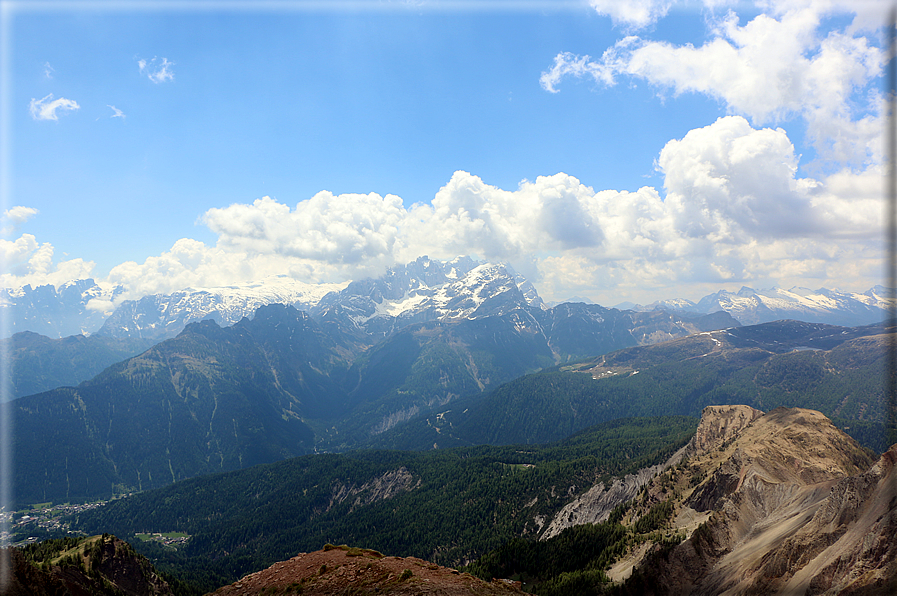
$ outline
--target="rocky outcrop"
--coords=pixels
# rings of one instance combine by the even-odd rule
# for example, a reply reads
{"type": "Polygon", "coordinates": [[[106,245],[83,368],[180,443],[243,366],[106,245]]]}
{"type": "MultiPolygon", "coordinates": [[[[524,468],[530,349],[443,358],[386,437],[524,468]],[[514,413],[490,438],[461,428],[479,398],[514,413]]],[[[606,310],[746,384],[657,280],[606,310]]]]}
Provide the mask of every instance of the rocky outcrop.
{"type": "Polygon", "coordinates": [[[763,415],[763,411],[744,405],[725,405],[721,406],[708,406],[704,408],[698,428],[691,442],[691,451],[695,453],[706,453],[738,435],[744,429],[755,420],[763,415]]]}
{"type": "Polygon", "coordinates": [[[29,546],[24,549],[6,549],[0,552],[0,557],[10,557],[10,573],[0,591],[5,596],[59,596],[63,595],[130,596],[170,596],[172,591],[146,558],[136,553],[129,544],[111,535],[77,539],[55,540],[29,546]]]}
{"type": "Polygon", "coordinates": [[[636,473],[627,475],[623,478],[615,478],[608,489],[604,483],[599,483],[566,505],[556,514],[540,537],[540,540],[546,540],[558,535],[567,528],[590,523],[600,523],[607,520],[614,508],[633,499],[650,480],[669,467],[678,463],[687,451],[688,446],[680,449],[664,463],[640,469],[636,473]]]}
{"type": "MultiPolygon", "coordinates": [[[[797,594],[884,593],[897,574],[894,543],[897,497],[894,493],[894,463],[897,458],[896,445],[873,465],[869,455],[821,414],[811,410],[780,408],[746,422],[753,414],[746,417],[705,410],[714,419],[700,424],[708,432],[698,440],[705,450],[695,452],[685,466],[687,473],[651,481],[671,488],[678,515],[669,531],[676,533],[679,520],[688,518],[687,512],[704,512],[711,517],[678,546],[649,555],[627,587],[631,593],[658,594],[797,594]]],[[[650,496],[659,494],[650,486],[645,490],[650,496]]]]}
{"type": "MultiPolygon", "coordinates": [[[[602,483],[598,483],[566,505],[556,514],[539,538],[546,540],[561,533],[566,528],[589,523],[600,523],[606,521],[614,508],[633,499],[652,479],[672,466],[679,464],[682,459],[697,454],[703,454],[717,448],[737,435],[764,413],[758,409],[743,405],[725,405],[705,407],[696,434],[686,446],[679,450],[664,463],[644,468],[635,473],[614,480],[608,488],[602,483]]],[[[710,493],[698,498],[698,506],[692,506],[698,511],[705,511],[711,507],[703,502],[707,499],[716,501],[713,491],[720,489],[722,481],[707,490],[710,493]]]]}
{"type": "Polygon", "coordinates": [[[371,504],[378,501],[392,498],[403,492],[413,489],[420,485],[420,478],[415,485],[413,476],[404,465],[397,469],[387,472],[382,475],[372,479],[358,487],[354,485],[348,486],[342,483],[336,483],[333,488],[330,503],[328,510],[338,503],[342,503],[354,496],[353,509],[371,504]]]}

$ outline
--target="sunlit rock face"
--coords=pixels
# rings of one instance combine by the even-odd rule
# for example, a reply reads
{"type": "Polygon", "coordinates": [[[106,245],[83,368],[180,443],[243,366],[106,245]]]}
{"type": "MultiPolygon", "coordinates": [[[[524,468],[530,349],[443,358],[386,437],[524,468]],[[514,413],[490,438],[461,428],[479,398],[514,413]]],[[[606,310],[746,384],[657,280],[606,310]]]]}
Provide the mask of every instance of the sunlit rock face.
{"type": "MultiPolygon", "coordinates": [[[[659,545],[631,554],[627,569],[640,568],[640,576],[629,585],[656,594],[755,594],[890,593],[897,570],[897,547],[894,542],[897,501],[894,497],[894,463],[897,458],[897,444],[876,461],[818,411],[795,408],[778,408],[765,414],[745,406],[705,407],[699,428],[677,473],[660,474],[647,484],[642,495],[650,503],[672,498],[676,509],[669,531],[683,533],[687,539],[662,554],[659,545]]],[[[624,565],[619,565],[609,573],[613,577],[624,565]]]]}

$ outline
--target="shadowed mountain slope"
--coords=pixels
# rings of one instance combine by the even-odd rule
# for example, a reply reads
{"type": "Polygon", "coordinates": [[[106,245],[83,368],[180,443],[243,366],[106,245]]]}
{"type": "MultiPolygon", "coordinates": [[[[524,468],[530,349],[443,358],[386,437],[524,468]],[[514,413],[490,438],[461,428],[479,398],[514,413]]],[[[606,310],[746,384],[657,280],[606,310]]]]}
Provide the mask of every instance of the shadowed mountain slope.
{"type": "Polygon", "coordinates": [[[887,416],[884,407],[884,368],[892,336],[879,325],[849,328],[782,320],[761,325],[706,332],[659,344],[626,348],[590,360],[521,377],[474,401],[460,401],[381,437],[376,444],[396,448],[482,443],[501,444],[552,441],[593,424],[620,417],[668,414],[697,416],[706,405],[743,403],[764,410],[786,405],[819,409],[866,446],[880,452],[887,448],[884,441],[887,416]]]}

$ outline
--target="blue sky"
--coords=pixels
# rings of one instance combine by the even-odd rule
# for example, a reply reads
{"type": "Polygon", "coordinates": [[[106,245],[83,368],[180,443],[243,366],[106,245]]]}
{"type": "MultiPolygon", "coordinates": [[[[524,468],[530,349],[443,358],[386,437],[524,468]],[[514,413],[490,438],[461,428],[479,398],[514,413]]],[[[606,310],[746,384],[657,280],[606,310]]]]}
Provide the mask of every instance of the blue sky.
{"type": "Polygon", "coordinates": [[[426,254],[438,259],[464,254],[509,262],[530,278],[548,301],[583,295],[603,304],[677,297],[697,298],[719,289],[797,285],[863,291],[879,282],[883,269],[881,241],[881,22],[886,5],[879,2],[794,1],[759,4],[714,2],[528,3],[373,2],[278,2],[264,7],[238,2],[3,2],[5,162],[3,247],[6,285],[59,283],[85,276],[126,289],[123,297],[244,282],[281,273],[309,282],[350,280],[426,254]]]}

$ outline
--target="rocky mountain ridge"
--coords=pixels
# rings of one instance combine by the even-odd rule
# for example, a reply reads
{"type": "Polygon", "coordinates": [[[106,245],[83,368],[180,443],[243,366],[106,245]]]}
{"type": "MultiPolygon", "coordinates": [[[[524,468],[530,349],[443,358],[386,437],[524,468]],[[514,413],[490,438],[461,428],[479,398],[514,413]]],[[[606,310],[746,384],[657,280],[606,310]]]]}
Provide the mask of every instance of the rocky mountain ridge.
{"type": "Polygon", "coordinates": [[[709,406],[705,410],[695,436],[685,449],[685,458],[648,482],[631,505],[628,519],[634,523],[652,507],[668,501],[671,513],[664,535],[686,537],[674,547],[651,546],[634,549],[607,572],[610,577],[619,581],[636,569],[626,585],[629,594],[749,594],[886,593],[897,577],[897,548],[893,541],[897,511],[893,468],[897,453],[896,445],[876,461],[818,411],[783,407],[764,414],[746,406],[709,406]]]}
{"type": "Polygon", "coordinates": [[[626,477],[637,495],[621,498],[607,516],[607,487],[595,485],[558,512],[538,542],[516,541],[481,558],[471,569],[482,577],[522,574],[535,579],[535,593],[557,594],[582,593],[626,595],[717,595],[780,594],[789,596],[827,594],[892,594],[897,586],[897,546],[893,539],[897,525],[897,444],[878,457],[858,445],[819,412],[809,409],[780,407],[765,413],[745,405],[707,406],[689,443],[663,464],[645,468],[626,477]],[[578,557],[576,569],[544,561],[561,549],[567,559],[578,557]],[[644,476],[662,470],[644,483],[644,476]]]}
{"type": "Polygon", "coordinates": [[[648,305],[629,305],[634,310],[661,310],[707,314],[723,311],[727,312],[743,325],[753,325],[777,320],[788,319],[844,326],[853,326],[873,323],[886,319],[889,304],[893,303],[893,293],[879,285],[863,293],[845,292],[823,288],[815,290],[795,287],[788,290],[776,287],[760,290],[744,287],[736,292],[722,290],[704,297],[696,303],[686,299],[673,299],[657,301],[648,305]]]}
{"type": "MultiPolygon", "coordinates": [[[[176,336],[188,323],[210,318],[222,325],[231,325],[267,303],[289,304],[321,317],[341,318],[371,332],[385,332],[405,323],[473,316],[502,310],[512,303],[547,308],[532,284],[506,264],[484,263],[463,256],[445,262],[422,257],[415,261],[389,269],[383,276],[343,283],[310,284],[284,276],[274,276],[252,283],[223,287],[186,289],[170,294],[153,294],[134,300],[120,301],[125,288],[100,284],[91,279],[69,282],[57,288],[52,286],[5,288],[0,293],[0,307],[12,310],[10,332],[29,331],[55,338],[80,334],[98,333],[114,337],[138,337],[159,340],[176,336]],[[491,294],[506,296],[496,301],[491,294]]],[[[756,290],[745,287],[736,292],[723,290],[705,297],[696,303],[685,299],[662,300],[645,306],[626,303],[618,308],[640,311],[664,310],[693,317],[726,311],[743,325],[786,319],[851,326],[881,322],[891,299],[889,291],[879,285],[864,293],[804,288],[756,290]]]]}
{"type": "Polygon", "coordinates": [[[693,455],[707,452],[736,436],[753,421],[762,416],[763,412],[749,406],[707,406],[695,434],[686,446],[682,447],[666,461],[614,480],[610,487],[599,483],[566,505],[548,524],[540,539],[547,540],[558,535],[565,529],[588,523],[601,523],[607,521],[613,510],[622,503],[627,503],[636,497],[654,478],[693,455]]]}

